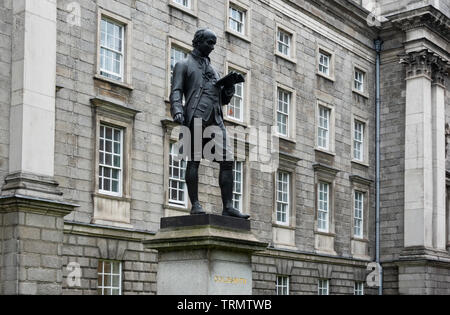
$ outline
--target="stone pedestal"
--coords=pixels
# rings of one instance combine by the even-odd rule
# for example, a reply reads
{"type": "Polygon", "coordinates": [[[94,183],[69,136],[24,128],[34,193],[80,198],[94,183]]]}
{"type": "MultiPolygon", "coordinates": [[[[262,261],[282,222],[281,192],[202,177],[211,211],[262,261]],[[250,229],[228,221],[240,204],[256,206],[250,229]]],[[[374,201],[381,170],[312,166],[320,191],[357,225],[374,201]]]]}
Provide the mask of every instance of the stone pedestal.
{"type": "Polygon", "coordinates": [[[252,272],[251,257],[253,252],[266,250],[268,244],[258,241],[251,232],[250,221],[208,214],[209,215],[174,217],[161,219],[161,231],[153,239],[144,241],[145,248],[158,250],[159,256],[157,282],[157,295],[252,295],[252,272]]]}

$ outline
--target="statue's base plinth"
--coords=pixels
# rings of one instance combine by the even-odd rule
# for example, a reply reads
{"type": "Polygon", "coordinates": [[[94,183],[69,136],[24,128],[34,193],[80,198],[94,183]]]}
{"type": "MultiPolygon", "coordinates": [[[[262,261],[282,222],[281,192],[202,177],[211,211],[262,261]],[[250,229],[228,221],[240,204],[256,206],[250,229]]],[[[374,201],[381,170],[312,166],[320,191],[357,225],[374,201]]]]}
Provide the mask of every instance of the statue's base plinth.
{"type": "Polygon", "coordinates": [[[252,295],[252,273],[251,256],[253,252],[266,250],[268,244],[258,241],[251,232],[250,221],[208,214],[206,215],[163,218],[161,222],[161,231],[152,239],[144,242],[145,248],[158,250],[159,256],[157,280],[157,295],[252,295]]]}

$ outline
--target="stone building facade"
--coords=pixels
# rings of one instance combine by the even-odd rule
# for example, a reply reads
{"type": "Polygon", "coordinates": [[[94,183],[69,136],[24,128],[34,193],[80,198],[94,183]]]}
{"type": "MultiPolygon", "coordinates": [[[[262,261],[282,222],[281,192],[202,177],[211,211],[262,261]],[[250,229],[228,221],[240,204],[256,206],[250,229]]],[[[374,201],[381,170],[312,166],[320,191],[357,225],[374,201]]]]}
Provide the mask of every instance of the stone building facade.
{"type": "MultiPolygon", "coordinates": [[[[189,206],[178,164],[172,160],[176,129],[169,112],[170,67],[192,49],[191,39],[198,28],[209,26],[219,37],[211,62],[221,75],[233,70],[243,73],[247,79],[226,111],[226,124],[246,136],[238,142],[246,148],[242,161],[237,165],[235,198],[242,211],[251,214],[252,229],[258,239],[270,244],[267,250],[253,256],[253,294],[378,294],[377,289],[367,286],[368,264],[379,259],[383,270],[383,294],[450,294],[450,219],[446,197],[447,169],[445,122],[450,122],[448,73],[450,8],[446,1],[246,0],[0,0],[0,294],[156,294],[157,251],[145,250],[141,242],[156,235],[162,217],[188,214],[189,206]],[[274,126],[278,152],[275,167],[263,168],[258,161],[249,161],[253,144],[250,131],[274,126]],[[373,41],[383,40],[380,56],[380,149],[379,230],[377,234],[377,154],[377,52],[373,41]]],[[[203,161],[200,176],[200,200],[208,212],[221,214],[217,166],[203,161]]]]}

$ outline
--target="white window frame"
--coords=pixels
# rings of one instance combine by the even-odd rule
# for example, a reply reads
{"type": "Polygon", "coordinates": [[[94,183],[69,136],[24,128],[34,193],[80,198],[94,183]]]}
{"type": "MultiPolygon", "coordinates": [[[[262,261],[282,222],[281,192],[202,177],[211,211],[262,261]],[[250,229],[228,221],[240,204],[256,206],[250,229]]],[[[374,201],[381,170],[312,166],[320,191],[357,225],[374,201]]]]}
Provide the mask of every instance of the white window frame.
{"type": "Polygon", "coordinates": [[[364,294],[364,282],[362,282],[356,281],[354,284],[354,295],[358,295],[363,296],[364,294]]]}
{"type": "Polygon", "coordinates": [[[105,162],[107,154],[110,154],[112,161],[111,160],[112,165],[108,165],[101,162],[100,157],[98,166],[99,170],[98,179],[99,185],[98,190],[100,194],[119,197],[122,197],[123,191],[123,176],[124,160],[123,156],[124,142],[124,129],[121,127],[113,126],[103,122],[100,122],[100,129],[99,140],[100,144],[98,148],[98,153],[100,156],[103,155],[103,161],[105,162]],[[101,176],[99,172],[103,169],[109,169],[111,173],[115,170],[118,171],[118,191],[116,192],[112,191],[112,184],[113,180],[112,175],[109,177],[111,190],[106,190],[99,187],[104,187],[101,179],[105,179],[103,171],[101,176]],[[120,146],[120,150],[119,154],[115,153],[115,146],[116,141],[114,135],[117,130],[120,134],[119,144],[120,146]],[[102,127],[106,134],[105,128],[110,128],[112,132],[112,139],[106,139],[105,136],[103,138],[101,133],[102,127]],[[101,150],[101,144],[102,142],[106,143],[108,141],[112,141],[112,151],[107,153],[106,148],[104,143],[103,150],[101,150]],[[114,166],[114,157],[119,156],[120,167],[114,166]]]}
{"type": "Polygon", "coordinates": [[[364,118],[361,114],[365,113],[363,113],[352,114],[351,133],[351,142],[352,140],[351,149],[351,159],[352,163],[356,163],[365,166],[369,166],[369,120],[364,118]],[[357,133],[356,126],[357,123],[362,125],[363,127],[362,139],[358,139],[356,136],[357,133]],[[361,145],[361,157],[359,160],[356,156],[356,141],[361,145]]]}
{"type": "Polygon", "coordinates": [[[133,24],[131,20],[109,11],[107,11],[101,8],[98,8],[97,17],[98,21],[97,28],[97,50],[96,73],[94,77],[96,79],[117,85],[130,90],[133,90],[132,84],[131,63],[131,54],[132,44],[131,46],[133,24]],[[101,42],[102,36],[102,21],[105,20],[123,27],[123,32],[122,45],[123,49],[122,54],[121,71],[121,75],[120,79],[116,79],[108,77],[102,74],[102,72],[107,72],[103,69],[101,69],[101,56],[102,46],[101,42]]]}
{"type": "Polygon", "coordinates": [[[276,282],[276,295],[288,295],[290,294],[290,290],[289,286],[290,282],[290,277],[288,276],[277,275],[276,282]]]}
{"type": "Polygon", "coordinates": [[[319,279],[318,282],[318,295],[329,295],[329,289],[330,283],[329,279],[319,279]]]}
{"type": "Polygon", "coordinates": [[[289,116],[291,105],[292,93],[281,88],[278,88],[277,95],[277,126],[278,134],[285,137],[289,138],[290,134],[289,130],[290,128],[290,114],[289,116]],[[283,133],[280,129],[280,125],[284,124],[284,123],[280,121],[280,115],[285,118],[286,123],[285,124],[285,125],[286,133],[283,133]],[[287,101],[286,99],[287,96],[287,101]]]}
{"type": "Polygon", "coordinates": [[[187,0],[189,4],[190,5],[186,6],[177,2],[176,0],[168,0],[168,5],[171,7],[181,11],[195,18],[197,18],[198,14],[198,0],[187,0]]]}
{"type": "Polygon", "coordinates": [[[166,102],[170,102],[169,101],[171,90],[172,76],[173,72],[172,65],[172,48],[176,47],[178,50],[186,52],[186,54],[190,54],[192,52],[193,48],[192,46],[180,40],[176,39],[172,37],[168,37],[167,40],[167,51],[166,70],[167,76],[166,81],[167,79],[166,86],[166,102]]]}
{"type": "Polygon", "coordinates": [[[327,107],[320,105],[319,104],[318,115],[318,133],[317,144],[318,148],[329,151],[330,147],[330,139],[331,127],[330,129],[331,121],[331,111],[332,110],[327,107]]]}
{"type": "Polygon", "coordinates": [[[276,222],[279,225],[286,226],[290,226],[291,204],[291,185],[292,177],[291,173],[282,170],[278,170],[276,174],[275,190],[276,198],[276,206],[275,210],[276,222]],[[285,185],[287,189],[285,190],[279,190],[279,184],[285,185]],[[279,214],[284,215],[286,220],[279,220],[279,214]],[[279,206],[286,209],[285,212],[279,210],[279,206]],[[278,194],[282,194],[282,199],[281,201],[278,194]],[[283,177],[280,181],[280,174],[283,177]]]}
{"type": "Polygon", "coordinates": [[[100,289],[101,291],[101,295],[105,295],[105,289],[110,290],[111,294],[109,295],[112,295],[112,290],[119,290],[119,294],[117,295],[122,295],[122,262],[104,260],[100,260],[99,263],[99,268],[101,263],[102,271],[98,272],[98,276],[101,276],[102,281],[101,285],[99,284],[97,279],[97,293],[100,289]],[[119,286],[114,288],[113,283],[113,278],[114,276],[119,277],[119,286]],[[111,286],[104,286],[105,281],[105,276],[109,276],[110,278],[111,286]],[[110,264],[111,266],[111,272],[109,273],[105,273],[105,263],[110,264]],[[119,273],[114,273],[114,264],[118,264],[119,269],[119,273]]]}
{"type": "Polygon", "coordinates": [[[250,37],[251,29],[250,25],[251,17],[251,13],[250,6],[246,4],[239,0],[227,0],[226,5],[226,12],[225,29],[226,33],[228,33],[241,39],[249,43],[251,42],[250,37]],[[231,14],[231,9],[233,9],[242,13],[243,13],[243,21],[241,22],[234,19],[231,14]],[[242,33],[231,27],[231,20],[235,20],[237,22],[241,23],[242,27],[242,33]]]}
{"type": "Polygon", "coordinates": [[[364,216],[365,218],[365,192],[354,190],[353,197],[353,237],[359,239],[364,239],[365,231],[364,227],[365,223],[364,216]],[[357,231],[358,228],[359,234],[357,231]]]}
{"type": "MultiPolygon", "coordinates": [[[[188,204],[188,194],[187,185],[184,178],[182,176],[176,177],[171,176],[173,165],[171,165],[170,161],[177,154],[171,149],[177,149],[176,142],[172,141],[169,144],[169,178],[168,195],[168,202],[170,206],[178,207],[187,208],[188,204]],[[184,190],[177,189],[177,195],[182,191],[184,195],[184,200],[177,200],[171,199],[172,194],[171,193],[171,182],[175,182],[178,184],[184,185],[184,190]]],[[[181,172],[183,171],[186,175],[186,162],[182,159],[179,163],[178,171],[181,172]]]]}
{"type": "Polygon", "coordinates": [[[353,122],[354,127],[353,138],[353,159],[360,162],[364,162],[365,160],[365,128],[365,123],[355,119],[353,122]]]}
{"type": "Polygon", "coordinates": [[[335,117],[334,106],[326,103],[319,100],[316,107],[316,119],[315,138],[315,142],[316,150],[324,152],[328,154],[335,155],[335,117]],[[321,108],[326,109],[329,113],[328,122],[327,126],[322,124],[323,120],[321,117],[321,108]],[[319,138],[320,134],[319,130],[327,132],[326,146],[324,146],[320,143],[319,138]]]}
{"type": "Polygon", "coordinates": [[[276,103],[274,105],[274,126],[276,126],[277,135],[278,137],[291,142],[296,142],[296,91],[292,88],[288,86],[278,82],[275,85],[274,99],[276,103]],[[288,107],[288,112],[280,111],[279,108],[280,103],[279,94],[280,90],[290,94],[289,102],[288,107]],[[287,117],[287,135],[281,134],[279,131],[279,122],[278,118],[279,114],[286,115],[287,117]]]}
{"type": "MultiPolygon", "coordinates": [[[[102,62],[100,62],[100,74],[104,76],[109,79],[116,80],[123,82],[124,80],[124,75],[125,53],[125,30],[126,26],[111,19],[105,16],[102,16],[101,24],[101,28],[100,33],[101,31],[100,52],[100,60],[102,61],[103,51],[111,52],[118,55],[120,59],[119,61],[120,63],[119,72],[113,72],[109,70],[102,67],[102,62]],[[117,50],[113,47],[109,47],[106,43],[103,42],[103,26],[105,23],[114,27],[118,27],[120,31],[120,37],[113,39],[118,39],[121,43],[121,50],[117,50]]],[[[105,38],[111,34],[105,33],[105,38]]]]}
{"type": "Polygon", "coordinates": [[[275,55],[289,61],[293,63],[297,63],[296,54],[296,32],[289,28],[277,22],[275,30],[275,55]],[[280,36],[280,32],[286,34],[290,42],[287,43],[280,41],[279,34],[280,36]],[[286,54],[279,49],[279,44],[281,44],[288,47],[288,53],[286,54]]]}
{"type": "Polygon", "coordinates": [[[318,71],[322,74],[328,77],[330,76],[331,66],[331,55],[327,54],[322,51],[319,51],[319,67],[318,71]]]}
{"type": "Polygon", "coordinates": [[[368,76],[367,74],[369,73],[367,67],[366,67],[359,63],[355,62],[354,64],[353,62],[353,70],[352,87],[352,91],[357,94],[367,99],[369,96],[368,91],[369,93],[368,86],[368,76]],[[357,77],[357,73],[361,74],[362,76],[362,81],[358,80],[357,77]],[[362,84],[360,89],[356,86],[357,82],[362,84]]]}
{"type": "Polygon", "coordinates": [[[330,183],[323,181],[319,181],[317,187],[317,232],[330,233],[330,226],[331,204],[331,192],[332,186],[330,183]],[[321,198],[322,194],[326,194],[326,199],[321,198]],[[323,219],[323,215],[326,217],[323,219]],[[321,188],[327,188],[326,189],[321,188]]]}
{"type": "Polygon", "coordinates": [[[244,175],[245,163],[241,161],[236,161],[234,162],[233,171],[233,207],[242,212],[243,211],[244,201],[244,175]],[[240,170],[238,170],[238,165],[240,165],[240,170]]]}
{"type": "Polygon", "coordinates": [[[354,71],[354,86],[355,90],[361,93],[364,93],[365,89],[365,81],[366,73],[361,70],[357,68],[355,68],[354,71]]]}
{"type": "Polygon", "coordinates": [[[316,48],[316,64],[317,62],[316,71],[317,75],[332,81],[334,82],[335,80],[335,53],[330,49],[326,48],[323,46],[318,44],[316,48]],[[328,58],[328,73],[324,73],[321,69],[322,62],[321,61],[321,56],[327,56],[328,58]]]}

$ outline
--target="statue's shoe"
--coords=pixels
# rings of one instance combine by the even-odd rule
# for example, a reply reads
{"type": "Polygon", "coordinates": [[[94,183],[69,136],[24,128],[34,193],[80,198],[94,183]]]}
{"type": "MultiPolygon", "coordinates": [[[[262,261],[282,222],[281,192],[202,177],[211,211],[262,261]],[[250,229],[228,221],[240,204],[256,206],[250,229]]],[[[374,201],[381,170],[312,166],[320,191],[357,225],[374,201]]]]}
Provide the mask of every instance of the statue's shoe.
{"type": "Polygon", "coordinates": [[[233,208],[227,208],[226,210],[225,208],[222,214],[224,216],[226,216],[233,217],[242,219],[247,220],[250,218],[250,215],[243,214],[239,211],[233,208]]]}
{"type": "Polygon", "coordinates": [[[195,202],[191,210],[191,215],[202,215],[207,213],[205,212],[200,204],[201,203],[195,202]]]}

